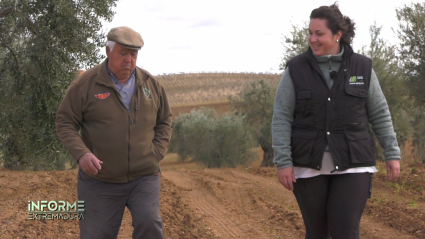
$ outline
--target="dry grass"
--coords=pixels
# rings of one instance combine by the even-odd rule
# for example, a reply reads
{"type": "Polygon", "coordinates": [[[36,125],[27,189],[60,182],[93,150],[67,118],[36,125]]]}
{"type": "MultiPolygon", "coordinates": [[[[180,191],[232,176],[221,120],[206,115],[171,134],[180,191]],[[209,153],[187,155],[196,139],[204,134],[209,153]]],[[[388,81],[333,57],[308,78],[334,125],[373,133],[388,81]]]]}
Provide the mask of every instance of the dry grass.
{"type": "Polygon", "coordinates": [[[171,106],[176,106],[215,103],[227,101],[230,95],[235,95],[241,91],[244,87],[254,81],[258,81],[262,79],[273,85],[277,86],[281,77],[281,74],[249,73],[190,73],[186,74],[161,75],[155,76],[164,86],[167,92],[168,99],[171,106]]]}

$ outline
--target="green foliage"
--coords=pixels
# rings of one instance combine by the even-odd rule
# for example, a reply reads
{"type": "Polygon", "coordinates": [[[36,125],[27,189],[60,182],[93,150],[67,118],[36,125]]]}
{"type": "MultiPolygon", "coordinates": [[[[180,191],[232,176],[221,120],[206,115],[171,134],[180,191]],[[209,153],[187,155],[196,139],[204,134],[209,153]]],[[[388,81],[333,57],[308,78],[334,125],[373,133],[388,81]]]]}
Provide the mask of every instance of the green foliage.
{"type": "Polygon", "coordinates": [[[276,87],[271,85],[263,80],[253,82],[242,90],[236,97],[230,97],[229,100],[234,111],[239,115],[244,116],[246,122],[250,127],[250,129],[253,133],[254,137],[264,152],[264,156],[262,166],[273,166],[273,154],[271,128],[273,113],[274,98],[276,90],[276,87]]]}
{"type": "Polygon", "coordinates": [[[115,4],[115,0],[81,1],[63,0],[59,1],[45,0],[32,1],[26,0],[19,1],[9,0],[1,0],[0,6],[0,106],[2,110],[0,114],[0,131],[2,158],[0,162],[5,168],[14,169],[54,169],[63,167],[63,163],[68,157],[64,154],[64,150],[56,135],[55,128],[55,114],[70,81],[76,77],[77,70],[92,66],[100,61],[99,47],[104,46],[105,35],[101,31],[101,20],[111,21],[113,15],[112,8],[115,4]]]}
{"type": "Polygon", "coordinates": [[[217,117],[213,109],[202,108],[199,110],[195,110],[188,114],[180,115],[173,125],[173,133],[171,141],[172,147],[182,160],[192,157],[193,161],[203,163],[207,168],[235,167],[238,165],[244,164],[253,160],[255,156],[250,150],[253,145],[253,140],[250,132],[246,130],[243,117],[235,115],[228,115],[217,117]]]}
{"type": "MultiPolygon", "coordinates": [[[[404,145],[407,139],[411,137],[413,129],[412,124],[414,118],[412,101],[409,98],[409,90],[407,84],[406,85],[407,79],[404,72],[402,63],[396,53],[396,46],[389,43],[380,37],[382,26],[377,26],[376,23],[369,28],[371,43],[369,47],[363,47],[360,53],[367,56],[372,59],[372,66],[380,82],[381,87],[387,101],[390,110],[394,128],[397,134],[397,138],[400,145],[404,145]]],[[[382,149],[379,145],[378,141],[375,140],[377,148],[377,158],[383,161],[382,149]]]]}
{"type": "Polygon", "coordinates": [[[399,28],[401,29],[396,32],[400,40],[399,50],[401,59],[404,63],[404,70],[408,77],[407,84],[416,106],[414,110],[414,120],[413,125],[415,129],[414,134],[414,144],[417,157],[421,160],[425,160],[425,78],[425,2],[420,3],[414,3],[410,5],[406,5],[402,8],[396,10],[397,17],[399,21],[399,28]]]}
{"type": "Polygon", "coordinates": [[[279,66],[280,69],[282,70],[286,68],[286,63],[292,58],[306,51],[308,51],[307,50],[309,46],[308,41],[309,31],[309,27],[308,22],[303,22],[303,25],[300,27],[296,25],[292,25],[292,31],[291,31],[289,36],[285,35],[283,35],[283,41],[282,43],[284,47],[284,54],[282,58],[282,60],[279,66]]]}
{"type": "Polygon", "coordinates": [[[410,77],[409,82],[409,86],[414,97],[415,97],[418,104],[424,104],[425,100],[425,22],[425,3],[415,3],[411,5],[407,5],[400,9],[396,10],[400,30],[397,33],[401,42],[399,48],[401,57],[405,63],[405,68],[406,72],[410,77]]]}

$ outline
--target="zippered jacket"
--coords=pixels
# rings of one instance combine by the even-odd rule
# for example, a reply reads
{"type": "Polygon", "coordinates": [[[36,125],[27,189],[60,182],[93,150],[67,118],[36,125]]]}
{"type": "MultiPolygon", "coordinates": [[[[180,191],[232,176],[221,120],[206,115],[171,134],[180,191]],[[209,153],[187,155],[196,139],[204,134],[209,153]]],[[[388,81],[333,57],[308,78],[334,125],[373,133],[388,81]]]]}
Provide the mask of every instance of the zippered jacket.
{"type": "Polygon", "coordinates": [[[132,181],[140,176],[154,174],[159,172],[159,162],[164,158],[171,135],[171,119],[172,113],[170,109],[165,90],[158,80],[143,69],[136,67],[135,78],[135,91],[128,110],[123,103],[120,95],[107,72],[107,59],[102,63],[86,71],[71,83],[58,110],[56,118],[56,127],[57,133],[64,146],[76,161],[86,153],[93,153],[99,160],[103,161],[102,167],[98,174],[90,176],[103,181],[115,183],[124,183],[132,181]]]}
{"type": "Polygon", "coordinates": [[[344,45],[345,52],[339,70],[336,75],[332,88],[328,88],[325,78],[310,48],[307,52],[296,57],[288,62],[289,71],[295,90],[296,101],[291,138],[291,149],[294,166],[308,167],[320,170],[324,152],[327,144],[332,155],[335,170],[343,170],[356,167],[375,166],[374,138],[369,130],[369,121],[366,106],[366,100],[368,96],[372,64],[371,59],[353,52],[349,45],[344,45]]]}

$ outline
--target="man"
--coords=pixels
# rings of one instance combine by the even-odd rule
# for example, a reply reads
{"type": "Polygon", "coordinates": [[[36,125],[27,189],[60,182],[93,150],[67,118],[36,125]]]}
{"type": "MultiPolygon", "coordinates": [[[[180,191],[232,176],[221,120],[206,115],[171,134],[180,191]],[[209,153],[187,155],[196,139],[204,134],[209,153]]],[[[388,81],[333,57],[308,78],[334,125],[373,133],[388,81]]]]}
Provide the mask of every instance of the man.
{"type": "Polygon", "coordinates": [[[71,83],[57,113],[56,122],[57,134],[65,147],[79,164],[78,185],[78,200],[85,201],[84,220],[80,221],[80,238],[116,238],[120,227],[125,207],[130,210],[133,221],[133,238],[154,239],[163,239],[162,222],[159,216],[160,172],[159,163],[164,157],[171,135],[171,112],[164,87],[146,71],[136,66],[138,52],[144,44],[140,34],[127,27],[112,28],[108,34],[106,48],[107,59],[102,63],[88,70],[71,83]]]}

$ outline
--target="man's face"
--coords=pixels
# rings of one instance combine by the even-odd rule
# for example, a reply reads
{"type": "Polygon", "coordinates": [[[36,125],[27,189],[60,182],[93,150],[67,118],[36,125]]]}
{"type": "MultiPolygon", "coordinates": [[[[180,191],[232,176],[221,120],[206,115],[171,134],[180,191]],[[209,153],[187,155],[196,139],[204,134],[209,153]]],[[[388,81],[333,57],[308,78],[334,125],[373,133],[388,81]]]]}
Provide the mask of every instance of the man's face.
{"type": "Polygon", "coordinates": [[[131,74],[135,68],[138,54],[138,50],[134,50],[126,48],[116,42],[112,52],[109,51],[109,48],[106,49],[106,53],[109,59],[108,64],[109,68],[112,72],[120,81],[124,81],[128,80],[131,74]]]}

